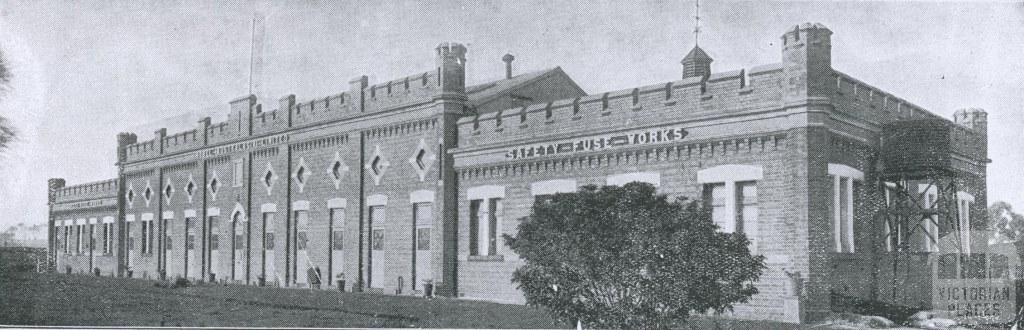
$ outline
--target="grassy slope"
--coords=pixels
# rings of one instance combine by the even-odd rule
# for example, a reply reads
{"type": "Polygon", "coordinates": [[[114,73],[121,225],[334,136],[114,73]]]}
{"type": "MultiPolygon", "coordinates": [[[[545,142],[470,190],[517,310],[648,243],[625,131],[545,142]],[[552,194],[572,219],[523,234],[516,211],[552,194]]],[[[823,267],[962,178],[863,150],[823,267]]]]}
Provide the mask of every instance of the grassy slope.
{"type": "MultiPolygon", "coordinates": [[[[0,249],[0,324],[14,325],[169,326],[247,326],[270,327],[377,327],[480,328],[569,328],[574,325],[556,323],[540,308],[462,300],[439,299],[429,300],[415,297],[344,293],[325,290],[313,292],[307,290],[210,285],[175,289],[156,287],[153,281],[83,275],[43,274],[21,271],[14,265],[26,260],[23,253],[14,253],[6,249],[0,249]]],[[[690,327],[696,329],[795,329],[799,326],[778,323],[741,321],[704,318],[693,318],[690,327]]]]}

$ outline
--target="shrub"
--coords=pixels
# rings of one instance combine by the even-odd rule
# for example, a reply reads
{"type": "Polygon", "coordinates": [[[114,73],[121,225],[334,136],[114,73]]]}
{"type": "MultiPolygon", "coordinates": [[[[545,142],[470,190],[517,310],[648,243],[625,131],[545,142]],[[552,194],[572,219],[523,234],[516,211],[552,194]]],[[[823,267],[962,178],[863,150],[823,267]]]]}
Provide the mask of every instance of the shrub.
{"type": "Polygon", "coordinates": [[[731,309],[732,304],[744,302],[758,292],[752,282],[758,279],[764,267],[764,257],[751,255],[748,248],[749,242],[742,233],[721,233],[701,203],[680,199],[670,202],[665,195],[657,195],[653,186],[645,183],[631,183],[621,187],[584,186],[577,193],[557,194],[549,199],[535,202],[530,216],[521,220],[517,237],[505,236],[506,242],[526,263],[513,273],[513,280],[525,294],[527,304],[545,306],[559,321],[574,324],[580,319],[587,327],[610,328],[668,328],[685,323],[691,311],[708,311],[723,312],[731,309]]]}
{"type": "Polygon", "coordinates": [[[171,286],[171,288],[183,288],[191,286],[191,285],[190,281],[186,278],[182,277],[177,277],[174,282],[171,286]]]}

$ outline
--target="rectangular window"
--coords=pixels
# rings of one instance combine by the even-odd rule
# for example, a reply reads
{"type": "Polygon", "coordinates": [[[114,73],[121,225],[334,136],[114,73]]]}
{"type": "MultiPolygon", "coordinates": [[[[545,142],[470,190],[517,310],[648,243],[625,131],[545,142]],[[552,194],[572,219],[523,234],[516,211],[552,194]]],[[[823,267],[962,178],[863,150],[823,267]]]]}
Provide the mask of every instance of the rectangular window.
{"type": "Polygon", "coordinates": [[[416,239],[417,250],[430,250],[430,238],[431,228],[417,228],[416,233],[417,236],[416,239]]]}
{"type": "Polygon", "coordinates": [[[839,201],[839,214],[841,222],[840,231],[841,239],[841,252],[853,252],[852,241],[848,238],[852,236],[846,223],[851,220],[851,207],[850,194],[844,193],[851,188],[850,185],[850,179],[841,177],[839,181],[840,188],[839,201]]]}
{"type": "Polygon", "coordinates": [[[124,228],[127,238],[126,237],[126,242],[127,248],[129,251],[134,249],[133,238],[132,233],[130,229],[131,227],[131,223],[129,222],[123,222],[124,228]]]}
{"type": "Polygon", "coordinates": [[[153,249],[153,244],[154,230],[152,222],[149,222],[149,229],[147,233],[147,240],[146,249],[147,253],[152,253],[153,249]]]}
{"type": "Polygon", "coordinates": [[[503,204],[501,198],[493,198],[485,200],[475,200],[471,201],[470,233],[470,245],[471,255],[477,255],[486,256],[497,255],[497,237],[498,229],[497,227],[501,220],[503,209],[503,204]]]}
{"type": "Polygon", "coordinates": [[[142,225],[141,230],[142,228],[141,239],[141,249],[143,254],[149,253],[148,247],[149,231],[149,221],[144,221],[140,224],[142,225]]]}
{"type": "Polygon", "coordinates": [[[296,241],[297,245],[297,250],[306,250],[308,241],[307,238],[306,232],[302,231],[301,231],[297,233],[297,237],[296,241]]]}
{"type": "Polygon", "coordinates": [[[704,185],[704,203],[711,211],[712,219],[715,224],[719,227],[721,232],[731,233],[736,230],[734,221],[732,221],[727,213],[726,209],[727,191],[724,183],[712,183],[704,185]]]}
{"type": "Polygon", "coordinates": [[[831,175],[833,183],[833,230],[835,249],[836,252],[847,253],[855,253],[854,234],[854,219],[855,217],[853,205],[854,201],[854,177],[838,175],[831,175]]]}
{"type": "Polygon", "coordinates": [[[332,242],[331,240],[332,250],[343,250],[345,219],[345,209],[339,208],[330,209],[331,214],[332,228],[332,242]]]}
{"type": "Polygon", "coordinates": [[[710,210],[713,223],[718,227],[720,232],[729,233],[739,232],[745,234],[750,242],[750,251],[756,253],[759,233],[758,221],[759,215],[757,181],[744,181],[738,182],[730,181],[728,182],[717,182],[704,184],[703,199],[706,208],[710,210]]]}
{"type": "Polygon", "coordinates": [[[750,249],[752,253],[757,253],[757,243],[759,239],[759,233],[758,220],[759,216],[758,197],[758,192],[756,182],[736,182],[737,203],[736,222],[737,230],[745,234],[750,242],[750,249]]]}
{"type": "Polygon", "coordinates": [[[301,230],[303,230],[308,227],[308,211],[296,211],[297,227],[301,230]]]}
{"type": "Polygon", "coordinates": [[[165,230],[165,250],[173,250],[173,246],[172,239],[173,233],[172,228],[170,225],[170,221],[164,221],[166,227],[165,230]]]}
{"type": "Polygon", "coordinates": [[[497,231],[498,223],[500,223],[503,209],[503,204],[501,199],[495,198],[490,200],[490,211],[488,238],[489,246],[488,255],[497,255],[497,231]]]}
{"type": "Polygon", "coordinates": [[[413,205],[414,224],[416,228],[415,237],[416,250],[430,250],[430,234],[433,218],[432,207],[432,203],[417,203],[413,205]]]}
{"type": "Polygon", "coordinates": [[[219,250],[219,227],[218,220],[216,216],[209,217],[210,221],[210,250],[219,250]]]}
{"type": "Polygon", "coordinates": [[[186,250],[194,250],[195,234],[195,218],[185,218],[186,228],[187,226],[186,241],[186,250]]]}
{"type": "Polygon", "coordinates": [[[308,226],[308,211],[295,211],[297,227],[296,242],[296,246],[297,250],[306,250],[308,241],[306,233],[308,226]]]}
{"type": "Polygon", "coordinates": [[[332,249],[335,250],[343,250],[343,231],[339,230],[335,230],[332,234],[332,249]]]}
{"type": "Polygon", "coordinates": [[[102,238],[102,252],[103,254],[107,254],[109,253],[108,244],[109,239],[108,234],[109,234],[108,229],[108,225],[107,223],[103,223],[102,238]]]}
{"type": "Polygon", "coordinates": [[[77,228],[77,244],[76,253],[81,254],[82,250],[82,245],[84,230],[84,225],[78,225],[77,228]]]}
{"type": "Polygon", "coordinates": [[[70,248],[69,244],[70,238],[70,233],[71,229],[69,226],[65,226],[64,228],[63,226],[64,236],[64,243],[63,241],[64,246],[64,250],[65,254],[71,253],[70,252],[70,248]]]}
{"type": "Polygon", "coordinates": [[[470,205],[470,221],[469,225],[470,241],[469,243],[470,255],[480,255],[479,243],[479,239],[478,235],[479,231],[481,215],[486,213],[481,211],[483,200],[471,200],[470,205]]]}
{"type": "Polygon", "coordinates": [[[108,253],[113,253],[114,237],[114,224],[112,223],[108,223],[108,234],[109,238],[107,244],[108,242],[108,253]]]}
{"type": "MultiPolygon", "coordinates": [[[[384,206],[372,206],[369,208],[371,223],[376,226],[382,226],[385,221],[385,210],[384,206]]],[[[374,250],[383,250],[385,236],[385,232],[383,228],[375,228],[372,230],[371,241],[371,248],[374,250]]]]}
{"type": "Polygon", "coordinates": [[[270,251],[274,250],[274,233],[272,232],[268,232],[265,234],[265,238],[264,245],[266,250],[270,251]]]}
{"type": "Polygon", "coordinates": [[[378,251],[383,250],[385,235],[384,229],[374,229],[372,232],[372,249],[378,251]]]}
{"type": "Polygon", "coordinates": [[[243,173],[243,159],[236,159],[233,163],[233,186],[238,187],[242,186],[244,178],[243,173]]]}
{"type": "Polygon", "coordinates": [[[274,213],[270,212],[267,212],[263,214],[264,216],[264,239],[263,243],[264,249],[270,251],[274,250],[274,226],[273,228],[274,213]]]}
{"type": "Polygon", "coordinates": [[[233,242],[233,246],[234,250],[240,250],[244,249],[245,245],[245,228],[244,223],[236,221],[232,223],[234,229],[233,242]]]}

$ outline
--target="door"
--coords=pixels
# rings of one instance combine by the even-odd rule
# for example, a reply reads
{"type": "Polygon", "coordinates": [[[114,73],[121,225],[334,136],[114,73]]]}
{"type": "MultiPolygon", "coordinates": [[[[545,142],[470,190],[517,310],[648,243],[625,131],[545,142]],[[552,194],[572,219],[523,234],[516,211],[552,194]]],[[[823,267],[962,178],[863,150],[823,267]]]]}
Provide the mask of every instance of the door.
{"type": "Polygon", "coordinates": [[[384,206],[373,206],[369,208],[371,222],[373,225],[371,235],[371,244],[370,285],[371,288],[383,288],[386,281],[385,273],[386,267],[385,261],[387,260],[386,252],[384,248],[386,242],[385,219],[385,211],[384,206]]]}
{"type": "Polygon", "coordinates": [[[267,283],[279,283],[284,277],[283,275],[278,273],[276,269],[275,258],[275,244],[274,213],[264,213],[263,226],[264,231],[263,236],[263,250],[264,256],[263,269],[263,273],[267,283]]]}
{"type": "Polygon", "coordinates": [[[331,266],[327,273],[322,276],[327,280],[329,285],[335,285],[338,283],[330,281],[334,281],[346,279],[338,275],[344,273],[344,253],[343,249],[344,245],[345,209],[341,208],[331,209],[331,233],[329,246],[331,259],[331,266]]]}
{"type": "Polygon", "coordinates": [[[233,254],[232,258],[233,262],[232,272],[232,279],[238,281],[246,281],[246,275],[245,234],[245,225],[241,212],[237,212],[233,215],[231,224],[232,226],[233,239],[232,240],[233,254]]]}
{"type": "Polygon", "coordinates": [[[308,243],[308,212],[303,210],[301,211],[296,211],[296,253],[297,253],[295,267],[296,265],[295,283],[301,286],[308,284],[308,270],[313,267],[310,261],[307,247],[308,243]]]}
{"type": "Polygon", "coordinates": [[[417,203],[413,205],[414,229],[414,237],[413,252],[415,256],[413,265],[414,275],[411,285],[413,290],[422,290],[424,281],[432,280],[432,271],[431,248],[430,241],[432,225],[432,203],[417,203]]]}
{"type": "Polygon", "coordinates": [[[126,270],[132,270],[132,265],[134,265],[133,259],[135,258],[136,254],[134,243],[135,243],[135,236],[132,232],[132,222],[127,222],[127,220],[124,224],[124,230],[126,234],[126,244],[127,256],[125,259],[126,270]]]}
{"type": "Polygon", "coordinates": [[[196,224],[194,218],[185,218],[186,233],[185,246],[186,250],[184,264],[185,262],[185,277],[188,278],[193,279],[197,278],[200,270],[201,269],[200,262],[195,253],[195,244],[196,232],[195,228],[196,224]]]}
{"type": "Polygon", "coordinates": [[[89,266],[89,272],[91,273],[96,266],[95,259],[95,249],[96,249],[95,245],[95,241],[96,224],[89,224],[89,259],[90,257],[89,266]]]}
{"type": "Polygon", "coordinates": [[[168,219],[164,220],[165,230],[165,241],[164,266],[169,280],[182,275],[183,271],[181,268],[183,265],[180,259],[182,256],[179,251],[183,250],[174,239],[174,234],[173,221],[168,219]]]}
{"type": "Polygon", "coordinates": [[[210,230],[208,249],[209,260],[210,262],[208,269],[209,277],[212,281],[218,281],[222,279],[218,274],[220,270],[219,239],[220,240],[219,222],[217,216],[210,216],[208,225],[210,230]]]}

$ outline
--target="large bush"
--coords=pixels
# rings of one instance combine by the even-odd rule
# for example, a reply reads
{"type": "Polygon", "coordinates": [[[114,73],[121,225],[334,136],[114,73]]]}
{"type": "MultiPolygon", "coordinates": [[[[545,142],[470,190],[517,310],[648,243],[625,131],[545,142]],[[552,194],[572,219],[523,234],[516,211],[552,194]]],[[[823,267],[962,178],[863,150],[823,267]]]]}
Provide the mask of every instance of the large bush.
{"type": "Polygon", "coordinates": [[[758,291],[752,284],[761,274],[764,264],[763,256],[752,256],[748,249],[749,242],[743,234],[721,233],[701,203],[684,199],[669,201],[665,195],[657,195],[653,185],[631,182],[623,186],[584,186],[577,193],[557,194],[549,199],[538,199],[529,217],[522,219],[517,237],[505,236],[506,242],[526,263],[513,274],[513,280],[524,293],[528,304],[544,306],[559,320],[574,324],[580,319],[588,327],[615,328],[666,328],[684,323],[691,312],[722,312],[730,309],[732,304],[746,301],[758,291]]]}

